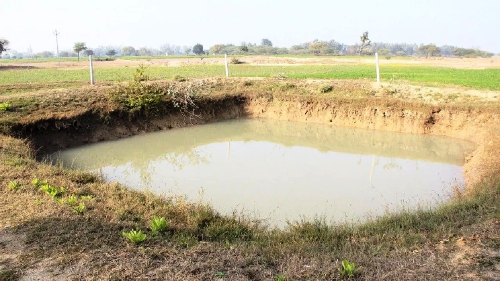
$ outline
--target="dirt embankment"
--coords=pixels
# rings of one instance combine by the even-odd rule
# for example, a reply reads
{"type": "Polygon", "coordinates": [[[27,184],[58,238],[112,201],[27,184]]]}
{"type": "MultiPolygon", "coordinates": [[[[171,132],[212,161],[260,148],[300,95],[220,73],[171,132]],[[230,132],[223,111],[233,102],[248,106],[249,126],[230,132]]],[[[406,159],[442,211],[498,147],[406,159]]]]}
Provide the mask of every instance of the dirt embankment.
{"type": "Polygon", "coordinates": [[[70,118],[41,120],[30,124],[19,125],[14,128],[16,135],[31,139],[40,156],[63,149],[89,143],[118,139],[144,133],[245,117],[256,118],[265,118],[292,121],[323,123],[329,125],[418,134],[427,134],[440,135],[474,142],[479,147],[465,160],[464,175],[468,186],[473,186],[484,177],[493,174],[499,166],[496,159],[500,159],[497,148],[500,144],[499,138],[495,136],[494,130],[499,128],[500,115],[487,111],[455,109],[429,105],[417,107],[405,103],[387,104],[376,102],[365,105],[326,100],[295,97],[273,97],[265,95],[262,96],[233,96],[218,100],[208,100],[199,106],[195,116],[187,116],[179,113],[156,117],[134,116],[118,110],[110,112],[106,115],[89,111],[70,118]]]}

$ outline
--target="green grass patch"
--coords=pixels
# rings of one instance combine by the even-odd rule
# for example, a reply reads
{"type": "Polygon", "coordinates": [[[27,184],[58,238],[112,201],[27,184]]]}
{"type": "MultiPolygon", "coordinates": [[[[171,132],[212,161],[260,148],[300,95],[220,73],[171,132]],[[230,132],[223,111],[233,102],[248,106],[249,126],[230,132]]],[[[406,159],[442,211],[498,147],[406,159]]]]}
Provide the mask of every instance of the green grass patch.
{"type": "MultiPolygon", "coordinates": [[[[394,66],[382,66],[381,71],[381,78],[385,81],[407,81],[414,82],[428,86],[437,86],[448,84],[486,90],[500,90],[500,69],[458,69],[434,67],[394,66]]],[[[375,68],[370,65],[358,65],[352,66],[336,65],[286,66],[230,65],[230,77],[273,77],[280,74],[292,79],[303,79],[307,78],[320,79],[364,79],[375,80],[375,68]]],[[[68,82],[87,81],[89,77],[88,70],[31,69],[27,70],[6,71],[2,73],[2,78],[0,85],[5,85],[23,83],[58,82],[68,82]]],[[[224,65],[202,65],[200,66],[166,67],[147,67],[146,72],[151,79],[170,79],[176,75],[192,78],[217,77],[225,77],[224,65]]],[[[97,81],[127,81],[133,74],[136,68],[96,68],[95,77],[97,81]]]]}

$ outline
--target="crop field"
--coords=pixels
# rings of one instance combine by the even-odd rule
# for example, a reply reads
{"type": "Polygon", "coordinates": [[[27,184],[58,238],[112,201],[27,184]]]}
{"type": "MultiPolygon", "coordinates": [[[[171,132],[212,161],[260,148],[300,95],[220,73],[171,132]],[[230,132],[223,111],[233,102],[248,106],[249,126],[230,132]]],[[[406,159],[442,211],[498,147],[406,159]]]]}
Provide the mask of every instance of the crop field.
{"type": "MultiPolygon", "coordinates": [[[[426,86],[442,86],[447,84],[482,90],[500,90],[500,69],[461,69],[437,67],[397,65],[388,65],[381,68],[381,80],[386,81],[406,81],[426,86]]],[[[289,65],[284,66],[268,65],[230,65],[230,77],[272,77],[296,79],[368,79],[374,81],[376,76],[374,67],[370,65],[289,65]]],[[[0,71],[0,85],[9,85],[23,83],[61,82],[81,82],[89,80],[89,71],[85,69],[21,69],[21,70],[0,71]]],[[[146,67],[146,73],[152,79],[170,79],[176,75],[188,78],[225,77],[224,65],[190,65],[177,67],[152,66],[146,67]]],[[[94,73],[96,81],[117,82],[129,80],[135,71],[135,67],[104,67],[94,69],[94,73]]]]}

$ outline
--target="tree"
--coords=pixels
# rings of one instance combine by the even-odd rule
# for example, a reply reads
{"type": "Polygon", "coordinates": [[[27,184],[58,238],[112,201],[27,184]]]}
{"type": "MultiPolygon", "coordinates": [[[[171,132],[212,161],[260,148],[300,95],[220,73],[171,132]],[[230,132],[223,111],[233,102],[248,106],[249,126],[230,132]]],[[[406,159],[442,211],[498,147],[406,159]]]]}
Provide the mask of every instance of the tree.
{"type": "Polygon", "coordinates": [[[202,45],[198,43],[199,44],[196,44],[193,48],[193,52],[197,55],[199,55],[204,54],[203,45],[202,45]]]}
{"type": "Polygon", "coordinates": [[[328,53],[328,45],[324,42],[314,42],[316,43],[312,43],[309,45],[309,49],[312,53],[317,54],[324,53],[328,53]]]}
{"type": "Polygon", "coordinates": [[[84,55],[87,56],[94,55],[94,51],[90,49],[88,49],[84,51],[84,55]]]}
{"type": "Polygon", "coordinates": [[[185,55],[189,55],[191,53],[191,49],[187,47],[184,48],[184,53],[185,55]]]}
{"type": "Polygon", "coordinates": [[[366,33],[365,31],[361,37],[360,36],[361,44],[359,50],[359,55],[361,55],[364,49],[365,49],[370,46],[371,46],[371,41],[368,36],[369,36],[369,34],[367,30],[366,33]]]}
{"type": "Polygon", "coordinates": [[[2,53],[8,50],[7,47],[9,45],[9,41],[5,39],[0,39],[0,57],[2,53]]]}
{"type": "Polygon", "coordinates": [[[139,49],[138,52],[139,56],[149,56],[151,55],[151,51],[148,49],[144,47],[143,47],[139,49]]]}
{"type": "Polygon", "coordinates": [[[225,45],[217,44],[215,45],[210,48],[210,52],[213,54],[219,54],[222,50],[224,46],[225,45]]]}
{"type": "Polygon", "coordinates": [[[135,48],[131,46],[125,46],[127,47],[123,47],[121,52],[122,56],[134,56],[136,52],[135,48]]]}
{"type": "Polygon", "coordinates": [[[249,50],[247,46],[246,45],[242,45],[241,47],[240,45],[240,51],[247,53],[249,50]]]}
{"type": "Polygon", "coordinates": [[[75,43],[73,51],[74,50],[78,55],[78,62],[80,57],[80,52],[86,50],[87,48],[84,42],[79,42],[75,43]]]}
{"type": "Polygon", "coordinates": [[[268,39],[262,39],[261,44],[263,46],[271,46],[271,47],[273,46],[272,42],[268,39]]]}
{"type": "Polygon", "coordinates": [[[428,44],[430,45],[423,45],[418,48],[419,53],[420,53],[427,56],[425,57],[433,56],[437,56],[440,52],[441,50],[437,46],[433,44],[428,44]]]}
{"type": "Polygon", "coordinates": [[[107,51],[106,54],[107,56],[112,57],[116,55],[116,51],[113,49],[111,49],[107,51]]]}

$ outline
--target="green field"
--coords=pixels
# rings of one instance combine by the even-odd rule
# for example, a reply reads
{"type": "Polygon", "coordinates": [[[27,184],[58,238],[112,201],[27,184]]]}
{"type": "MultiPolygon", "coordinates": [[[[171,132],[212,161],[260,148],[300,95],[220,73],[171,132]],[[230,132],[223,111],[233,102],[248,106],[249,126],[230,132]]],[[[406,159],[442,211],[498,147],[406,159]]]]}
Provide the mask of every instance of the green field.
{"type": "MultiPolygon", "coordinates": [[[[500,90],[500,69],[459,69],[432,67],[398,66],[382,66],[381,71],[381,77],[383,81],[407,81],[427,86],[440,86],[448,84],[483,90],[500,90]]],[[[356,65],[352,66],[336,65],[281,66],[230,65],[230,77],[272,77],[279,76],[294,79],[303,79],[307,78],[318,79],[369,79],[375,81],[375,70],[373,66],[367,65],[356,65]]],[[[9,85],[22,83],[65,82],[89,81],[89,70],[28,69],[24,70],[0,71],[0,85],[9,85]]],[[[162,67],[147,67],[147,74],[153,79],[170,79],[176,75],[192,78],[215,77],[225,77],[224,65],[206,65],[204,66],[162,67]]],[[[95,68],[95,80],[100,81],[121,81],[130,80],[135,70],[134,66],[123,68],[95,68]]]]}

